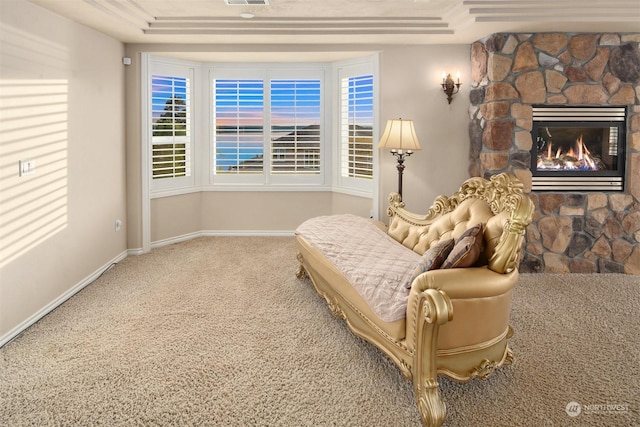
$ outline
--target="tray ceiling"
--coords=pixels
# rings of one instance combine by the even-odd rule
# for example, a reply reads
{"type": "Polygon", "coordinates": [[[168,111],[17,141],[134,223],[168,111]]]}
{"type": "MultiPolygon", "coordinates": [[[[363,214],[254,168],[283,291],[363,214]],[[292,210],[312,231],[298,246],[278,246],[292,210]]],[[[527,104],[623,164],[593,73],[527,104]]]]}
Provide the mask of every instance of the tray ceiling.
{"type": "Polygon", "coordinates": [[[322,43],[357,44],[406,44],[469,43],[491,33],[505,31],[530,32],[559,31],[640,32],[640,0],[615,0],[601,1],[579,0],[350,0],[271,0],[262,5],[255,0],[236,1],[243,4],[228,4],[223,0],[28,0],[54,12],[107,34],[126,43],[255,43],[316,44],[322,43]]]}

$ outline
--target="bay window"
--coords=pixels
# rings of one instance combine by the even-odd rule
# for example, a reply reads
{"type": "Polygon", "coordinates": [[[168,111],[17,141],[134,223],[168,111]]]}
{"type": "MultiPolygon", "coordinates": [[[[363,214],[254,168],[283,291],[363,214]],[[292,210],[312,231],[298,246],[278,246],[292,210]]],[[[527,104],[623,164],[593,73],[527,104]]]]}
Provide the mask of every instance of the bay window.
{"type": "Polygon", "coordinates": [[[374,147],[374,77],[372,61],[358,60],[354,65],[347,61],[334,64],[203,64],[150,56],[146,69],[147,89],[143,96],[147,118],[143,137],[146,142],[145,156],[152,198],[194,191],[222,189],[226,190],[259,189],[295,190],[336,189],[364,196],[372,194],[374,147]]]}

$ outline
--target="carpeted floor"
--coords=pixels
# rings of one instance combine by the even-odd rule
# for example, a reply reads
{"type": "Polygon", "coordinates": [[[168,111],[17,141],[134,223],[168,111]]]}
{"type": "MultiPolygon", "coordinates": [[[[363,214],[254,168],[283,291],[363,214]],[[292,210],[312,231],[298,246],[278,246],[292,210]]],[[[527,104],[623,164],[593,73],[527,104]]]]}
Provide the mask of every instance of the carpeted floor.
{"type": "MultiPolygon", "coordinates": [[[[296,280],[295,239],[287,237],[214,237],[197,239],[156,249],[147,255],[129,257],[0,350],[0,424],[8,426],[137,425],[286,426],[419,426],[420,422],[410,382],[405,381],[399,371],[379,350],[350,333],[344,322],[334,317],[308,281],[296,280]]],[[[441,378],[442,395],[448,406],[447,426],[640,426],[640,351],[639,336],[640,277],[617,275],[523,275],[515,293],[512,311],[514,364],[487,379],[462,384],[441,378]],[[570,417],[565,409],[574,401],[581,414],[570,417]]]]}

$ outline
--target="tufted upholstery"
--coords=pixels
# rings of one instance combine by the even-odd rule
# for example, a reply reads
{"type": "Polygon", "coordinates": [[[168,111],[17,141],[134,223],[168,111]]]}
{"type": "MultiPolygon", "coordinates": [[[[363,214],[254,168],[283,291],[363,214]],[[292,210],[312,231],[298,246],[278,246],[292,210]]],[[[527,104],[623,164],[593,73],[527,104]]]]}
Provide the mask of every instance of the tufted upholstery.
{"type": "Polygon", "coordinates": [[[497,246],[501,238],[506,225],[509,219],[509,212],[503,211],[489,218],[485,224],[484,237],[484,245],[485,243],[484,255],[486,259],[490,259],[494,254],[497,246]]]}
{"type": "MultiPolygon", "coordinates": [[[[451,238],[456,239],[462,235],[466,230],[480,223],[486,225],[489,219],[494,216],[486,201],[476,198],[470,198],[463,201],[456,209],[437,218],[430,225],[420,225],[412,224],[396,214],[391,220],[389,225],[388,234],[396,240],[421,255],[435,244],[451,238]]],[[[502,226],[494,220],[485,235],[485,239],[497,241],[502,233],[502,226]]]]}

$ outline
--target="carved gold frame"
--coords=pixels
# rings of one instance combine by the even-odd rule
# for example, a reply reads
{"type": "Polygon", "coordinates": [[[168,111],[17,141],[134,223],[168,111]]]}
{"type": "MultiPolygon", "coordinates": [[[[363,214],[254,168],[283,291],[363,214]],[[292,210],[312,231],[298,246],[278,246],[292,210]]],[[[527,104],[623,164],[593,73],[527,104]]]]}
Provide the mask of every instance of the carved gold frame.
{"type": "MultiPolygon", "coordinates": [[[[413,336],[401,341],[392,338],[369,319],[350,301],[343,297],[327,279],[327,270],[333,268],[320,252],[301,236],[297,236],[299,248],[297,278],[302,279],[308,277],[319,294],[323,296],[334,315],[343,319],[354,334],[370,342],[386,353],[397,365],[405,378],[413,382],[417,404],[424,426],[440,426],[446,418],[446,405],[440,396],[437,375],[442,374],[459,381],[468,381],[474,378],[485,379],[501,366],[512,364],[513,355],[507,344],[513,333],[511,327],[493,341],[456,351],[438,351],[437,346],[440,327],[453,319],[454,314],[451,300],[444,291],[436,289],[425,289],[409,304],[416,304],[418,314],[413,336]],[[450,366],[477,360],[481,361],[463,372],[450,366]],[[406,339],[414,339],[414,350],[408,349],[406,339]]],[[[514,175],[503,173],[486,180],[481,178],[472,178],[466,181],[456,193],[449,197],[439,196],[424,216],[414,214],[405,210],[399,194],[393,192],[389,199],[388,216],[398,216],[410,224],[419,226],[428,225],[440,216],[455,209],[461,202],[471,197],[486,200],[494,214],[506,211],[510,214],[493,255],[488,261],[490,269],[499,274],[517,274],[517,264],[523,241],[525,228],[531,221],[534,207],[529,197],[524,194],[522,184],[514,175]]]]}

